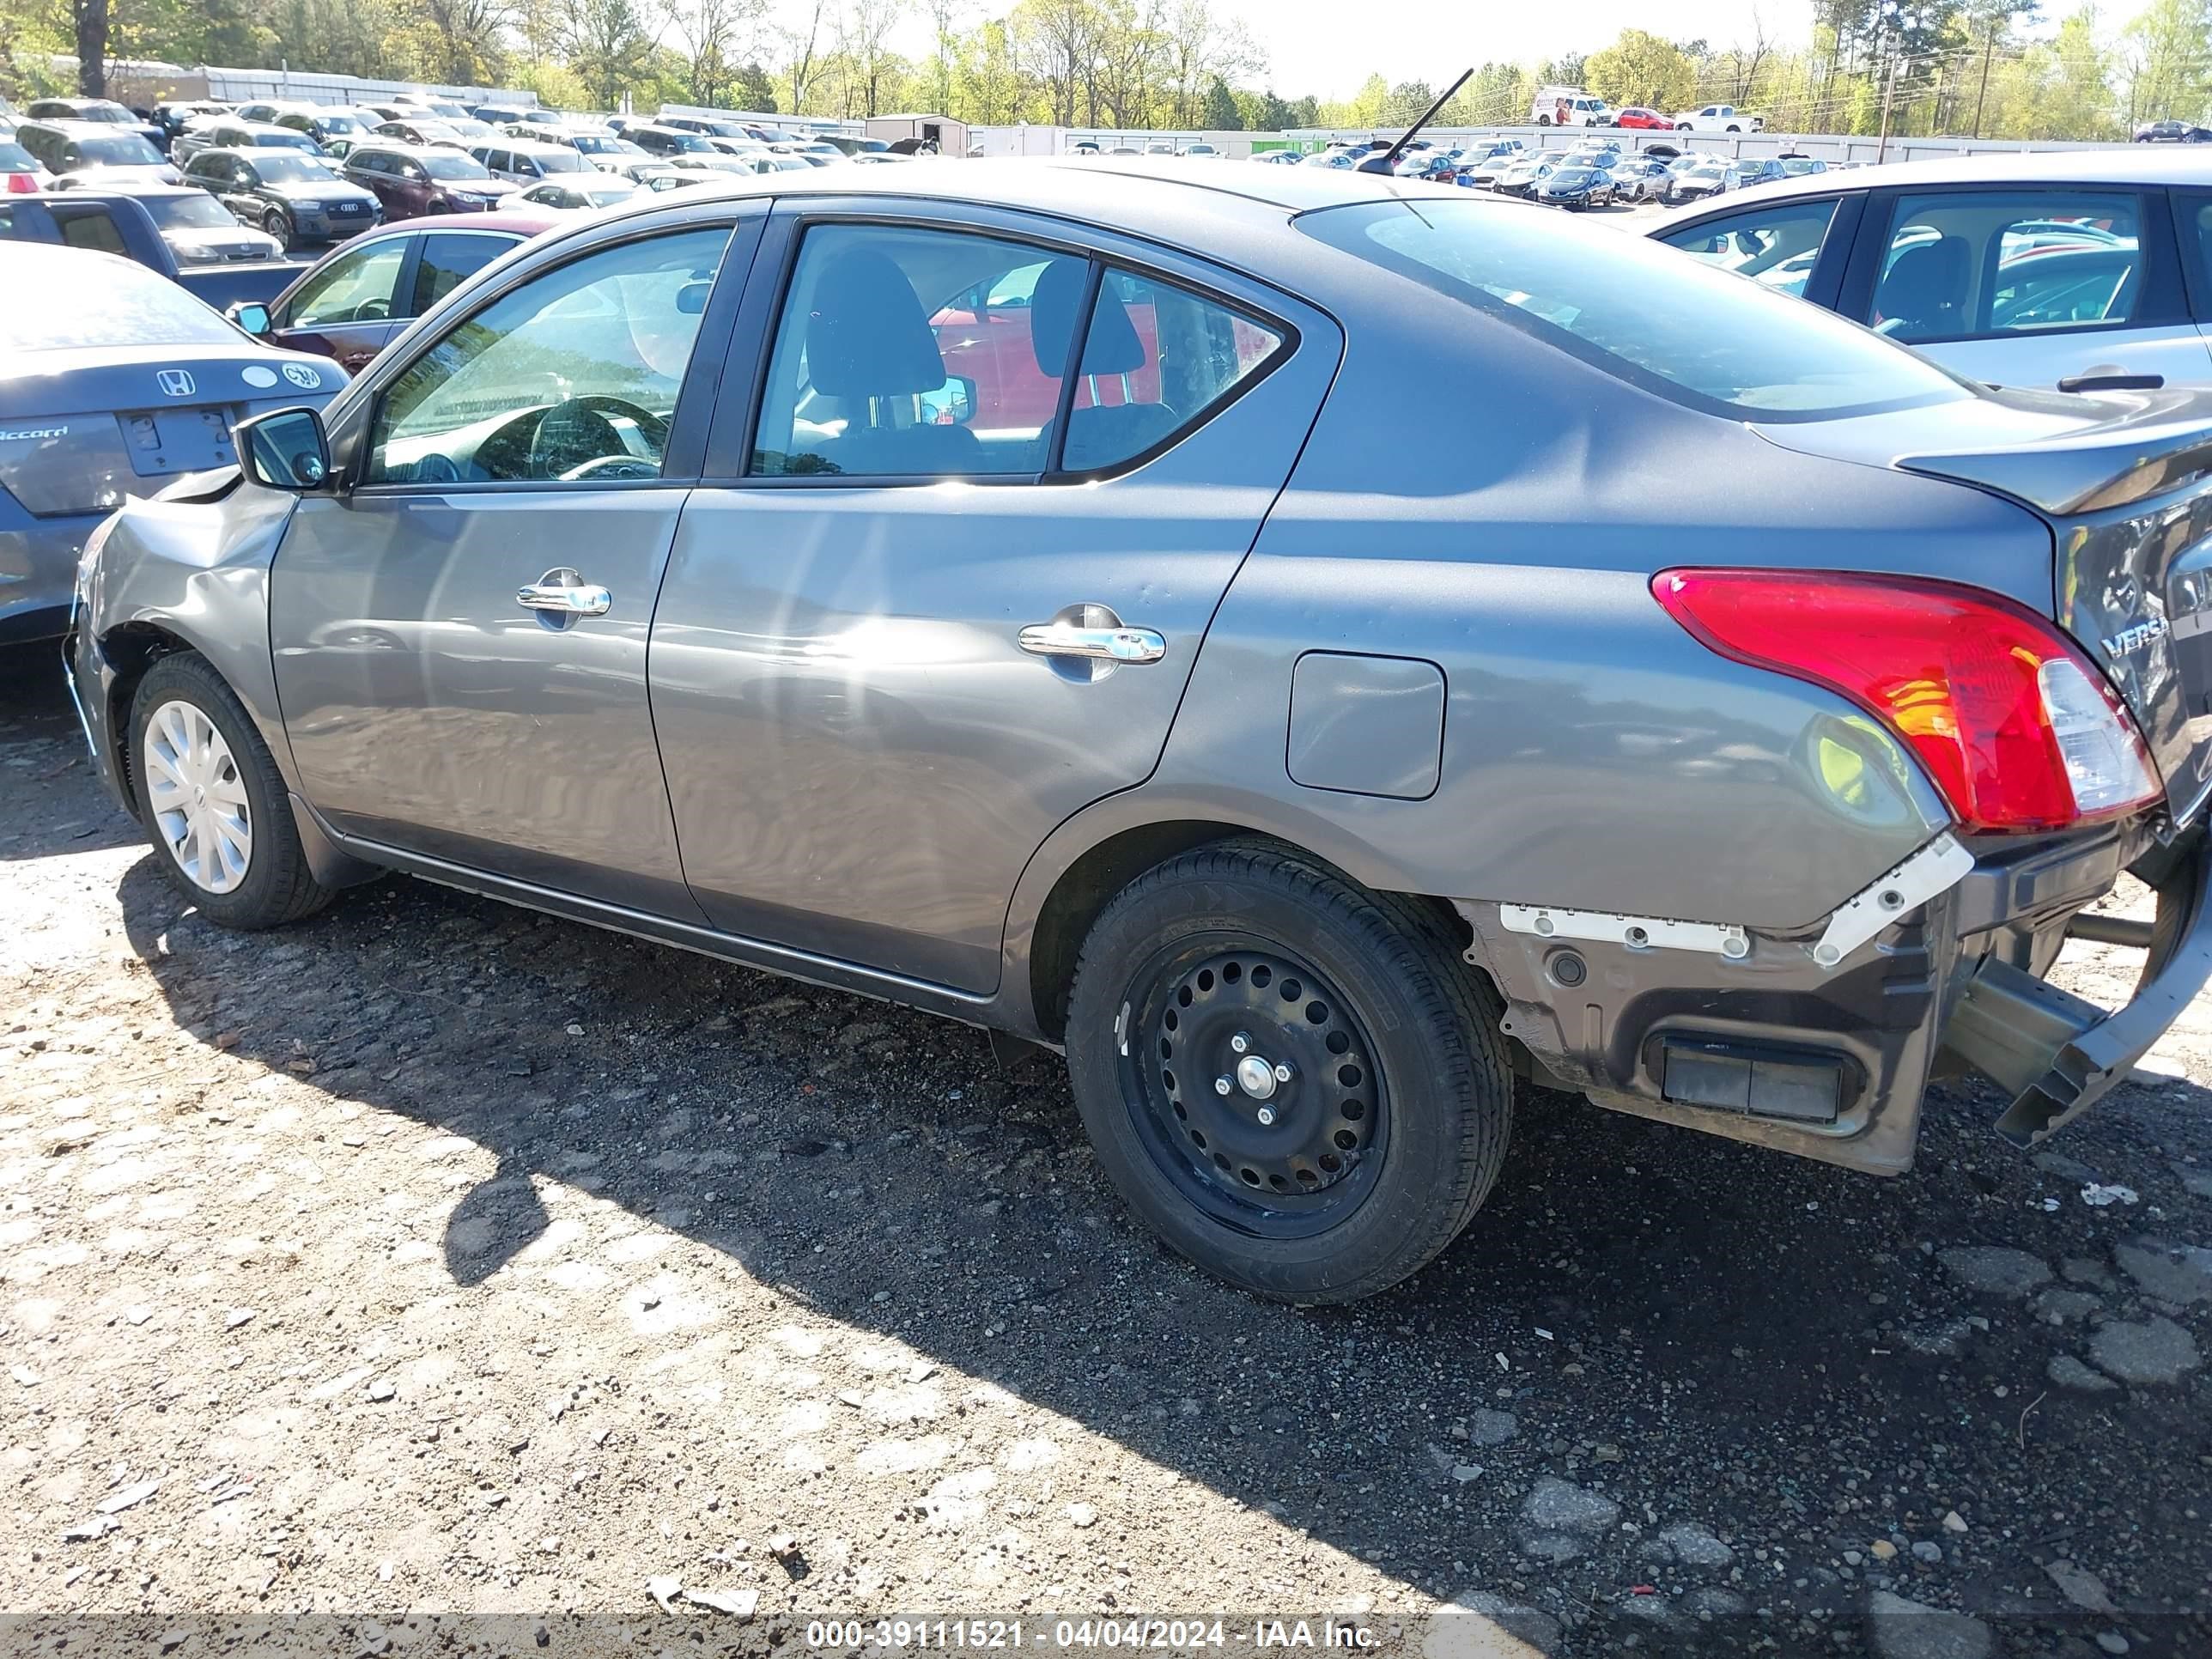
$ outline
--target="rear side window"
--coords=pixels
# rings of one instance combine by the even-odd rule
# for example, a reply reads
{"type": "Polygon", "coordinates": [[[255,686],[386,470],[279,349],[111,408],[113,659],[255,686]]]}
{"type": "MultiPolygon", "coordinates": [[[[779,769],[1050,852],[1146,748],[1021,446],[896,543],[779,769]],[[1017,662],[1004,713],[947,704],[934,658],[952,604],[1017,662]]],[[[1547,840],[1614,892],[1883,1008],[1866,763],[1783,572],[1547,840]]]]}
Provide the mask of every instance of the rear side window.
{"type": "Polygon", "coordinates": [[[1194,425],[1273,356],[1284,343],[1282,334],[1206,297],[1151,277],[1109,269],[1103,276],[1087,331],[1079,381],[1072,401],[1061,467],[1068,472],[1113,468],[1171,441],[1194,425]]]}
{"type": "Polygon", "coordinates": [[[421,316],[468,276],[492,262],[514,245],[508,239],[479,234],[439,233],[426,237],[418,264],[409,316],[421,316]]]}
{"type": "Polygon", "coordinates": [[[1959,381],[1918,356],[1881,342],[1832,313],[1717,270],[1650,240],[1496,204],[1426,201],[1364,204],[1304,214],[1297,223],[1316,239],[1456,300],[1634,385],[1716,414],[1771,420],[1824,419],[1966,398],[1972,395],[1959,381]]]}
{"type": "Polygon", "coordinates": [[[63,241],[70,246],[120,255],[127,253],[125,241],[112,216],[103,211],[70,214],[59,219],[63,241]]]}
{"type": "Polygon", "coordinates": [[[1978,337],[2127,324],[2141,305],[2143,280],[2139,198],[2132,194],[2051,188],[1903,196],[1897,204],[1869,321],[1879,331],[1907,343],[1978,337]]]}
{"type": "Polygon", "coordinates": [[[1781,293],[1802,295],[1834,216],[1835,201],[1793,202],[1738,214],[1669,234],[1660,240],[1717,268],[1752,278],[1781,293]]]}

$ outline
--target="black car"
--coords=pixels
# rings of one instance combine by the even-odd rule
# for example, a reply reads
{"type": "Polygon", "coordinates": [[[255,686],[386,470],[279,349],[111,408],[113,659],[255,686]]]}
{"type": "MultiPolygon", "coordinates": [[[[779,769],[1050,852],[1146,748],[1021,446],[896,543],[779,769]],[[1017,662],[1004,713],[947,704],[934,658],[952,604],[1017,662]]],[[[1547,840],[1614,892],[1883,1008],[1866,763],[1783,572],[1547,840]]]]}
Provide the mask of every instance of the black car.
{"type": "Polygon", "coordinates": [[[249,149],[213,149],[202,150],[185,165],[185,181],[210,192],[240,222],[258,227],[286,247],[337,241],[378,223],[383,216],[376,195],[342,178],[325,160],[290,150],[267,148],[249,149]]]}
{"type": "Polygon", "coordinates": [[[2167,119],[2152,122],[2136,130],[2132,141],[2139,143],[2212,143],[2212,129],[2177,120],[2167,119]]]}
{"type": "Polygon", "coordinates": [[[191,100],[160,102],[153,109],[153,125],[161,130],[167,142],[172,143],[190,123],[201,118],[222,117],[231,112],[228,106],[211,100],[191,100]]]}
{"type": "Polygon", "coordinates": [[[312,136],[291,127],[231,118],[196,124],[179,135],[170,148],[173,159],[181,166],[203,151],[212,149],[243,150],[261,148],[288,149],[311,155],[320,155],[320,146],[312,136]]]}
{"type": "Polygon", "coordinates": [[[720,153],[709,137],[699,132],[672,125],[649,125],[627,126],[621,136],[658,157],[684,154],[714,154],[720,153]]]}
{"type": "Polygon", "coordinates": [[[1612,173],[1605,165],[1570,159],[1557,167],[1529,192],[1535,201],[1574,210],[1614,204],[1618,196],[1612,173]]]}

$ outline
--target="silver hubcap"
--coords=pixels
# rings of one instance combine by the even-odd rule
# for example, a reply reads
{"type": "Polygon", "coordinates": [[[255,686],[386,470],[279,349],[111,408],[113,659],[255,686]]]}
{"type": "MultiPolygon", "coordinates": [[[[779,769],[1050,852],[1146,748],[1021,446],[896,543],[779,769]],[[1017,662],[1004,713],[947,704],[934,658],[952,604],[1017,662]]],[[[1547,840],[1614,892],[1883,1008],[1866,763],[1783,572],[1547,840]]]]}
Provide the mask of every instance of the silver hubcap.
{"type": "Polygon", "coordinates": [[[233,891],[246,878],[252,854],[250,807],[237,763],[225,739],[201,708],[187,702],[173,701],[157,707],[147,724],[143,748],[147,803],[155,830],[187,878],[197,887],[216,895],[233,891]]]}
{"type": "Polygon", "coordinates": [[[1276,1092],[1277,1079],[1273,1066],[1263,1057],[1249,1054],[1238,1062],[1235,1074],[1237,1084],[1249,1097],[1263,1100],[1269,1098],[1276,1092]]]}

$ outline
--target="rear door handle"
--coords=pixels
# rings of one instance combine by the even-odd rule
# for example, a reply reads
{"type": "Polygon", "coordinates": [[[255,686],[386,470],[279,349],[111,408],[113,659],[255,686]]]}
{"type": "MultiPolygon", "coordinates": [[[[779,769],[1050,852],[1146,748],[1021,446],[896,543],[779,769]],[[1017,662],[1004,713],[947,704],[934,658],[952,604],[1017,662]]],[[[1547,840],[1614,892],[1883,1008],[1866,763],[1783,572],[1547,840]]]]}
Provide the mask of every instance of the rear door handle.
{"type": "Polygon", "coordinates": [[[2101,391],[2143,391],[2162,389],[2165,383],[2162,374],[2153,373],[2128,373],[2116,368],[2088,370],[2081,374],[2063,378],[2057,383],[2058,390],[2067,392],[2081,392],[2101,391]]]}
{"type": "Polygon", "coordinates": [[[1152,629],[1120,625],[1088,627],[1058,621],[1024,627],[1018,636],[1021,650],[1039,656],[1081,659],[1114,664],[1148,664],[1159,661],[1166,653],[1166,641],[1161,634],[1152,629]]]}

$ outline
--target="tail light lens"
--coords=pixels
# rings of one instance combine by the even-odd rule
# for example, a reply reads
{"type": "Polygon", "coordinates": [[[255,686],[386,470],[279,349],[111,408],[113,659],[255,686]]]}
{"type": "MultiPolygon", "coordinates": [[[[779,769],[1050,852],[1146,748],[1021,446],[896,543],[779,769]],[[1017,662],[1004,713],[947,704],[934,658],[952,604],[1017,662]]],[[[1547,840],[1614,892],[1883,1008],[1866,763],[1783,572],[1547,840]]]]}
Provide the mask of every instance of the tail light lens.
{"type": "Polygon", "coordinates": [[[1683,569],[1660,573],[1651,587],[1662,607],[1708,647],[1734,659],[1826,687],[1869,711],[1914,750],[1965,830],[2005,832],[2047,830],[2136,811],[2160,799],[2161,788],[2140,734],[2099,672],[2050,622],[1985,591],[1947,582],[1816,572],[1683,569]]]}
{"type": "Polygon", "coordinates": [[[37,173],[27,171],[21,172],[10,172],[0,177],[4,177],[6,194],[39,194],[40,188],[37,173]]]}

